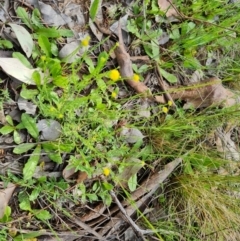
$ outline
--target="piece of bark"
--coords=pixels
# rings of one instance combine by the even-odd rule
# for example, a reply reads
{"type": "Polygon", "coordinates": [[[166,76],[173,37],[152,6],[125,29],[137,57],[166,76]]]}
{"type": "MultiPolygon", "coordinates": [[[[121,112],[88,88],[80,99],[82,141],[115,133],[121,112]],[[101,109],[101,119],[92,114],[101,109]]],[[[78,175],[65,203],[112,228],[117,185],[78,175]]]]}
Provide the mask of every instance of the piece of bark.
{"type": "Polygon", "coordinates": [[[121,76],[137,93],[141,93],[146,97],[152,94],[149,88],[142,82],[137,82],[132,79],[134,74],[132,67],[132,62],[129,54],[126,52],[122,36],[121,27],[119,23],[118,29],[119,41],[119,45],[116,47],[115,52],[118,64],[119,64],[120,68],[120,72],[121,76]]]}

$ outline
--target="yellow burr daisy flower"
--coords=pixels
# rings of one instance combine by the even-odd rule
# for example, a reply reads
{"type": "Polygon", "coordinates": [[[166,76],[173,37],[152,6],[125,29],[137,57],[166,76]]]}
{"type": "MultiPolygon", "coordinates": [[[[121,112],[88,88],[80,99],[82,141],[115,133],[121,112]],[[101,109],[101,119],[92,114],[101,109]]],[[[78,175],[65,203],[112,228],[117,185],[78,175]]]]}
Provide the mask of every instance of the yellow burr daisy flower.
{"type": "Polygon", "coordinates": [[[109,78],[114,81],[116,81],[120,79],[120,74],[118,70],[116,69],[114,69],[110,71],[109,74],[109,78]]]}
{"type": "Polygon", "coordinates": [[[134,74],[132,78],[134,80],[132,81],[139,82],[140,80],[140,78],[138,74],[134,74]]]}
{"type": "Polygon", "coordinates": [[[114,90],[111,94],[112,98],[116,99],[117,98],[117,94],[114,90]]]}
{"type": "Polygon", "coordinates": [[[86,47],[89,46],[90,36],[86,36],[81,42],[82,46],[86,47]]]}
{"type": "Polygon", "coordinates": [[[168,113],[168,108],[166,107],[162,107],[162,112],[166,114],[168,113]]]}
{"type": "Polygon", "coordinates": [[[104,167],[106,168],[103,168],[103,173],[106,177],[110,175],[110,169],[108,167],[104,167]]]}

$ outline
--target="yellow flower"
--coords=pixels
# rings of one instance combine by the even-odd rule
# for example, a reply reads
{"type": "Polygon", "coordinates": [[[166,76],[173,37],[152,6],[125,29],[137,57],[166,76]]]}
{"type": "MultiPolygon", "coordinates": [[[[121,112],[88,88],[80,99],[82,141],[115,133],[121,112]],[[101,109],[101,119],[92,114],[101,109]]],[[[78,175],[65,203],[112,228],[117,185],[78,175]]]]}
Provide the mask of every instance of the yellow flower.
{"type": "Polygon", "coordinates": [[[106,167],[104,168],[103,169],[103,173],[106,177],[109,176],[110,172],[110,169],[106,167]]]}
{"type": "Polygon", "coordinates": [[[82,46],[86,47],[89,46],[90,36],[86,36],[81,42],[82,46]]]}
{"type": "Polygon", "coordinates": [[[49,112],[56,112],[56,111],[55,107],[51,106],[49,110],[51,111],[49,112]]]}
{"type": "Polygon", "coordinates": [[[166,107],[162,107],[162,112],[166,114],[168,113],[168,108],[166,107]]]}
{"type": "Polygon", "coordinates": [[[109,74],[109,78],[114,81],[115,81],[119,80],[120,76],[120,74],[118,70],[116,69],[112,70],[111,70],[109,74]]]}
{"type": "Polygon", "coordinates": [[[42,57],[41,55],[41,60],[44,61],[46,60],[46,56],[44,54],[42,57]]]}
{"type": "Polygon", "coordinates": [[[172,101],[169,100],[168,102],[168,106],[170,106],[170,108],[173,104],[172,101]]]}
{"type": "Polygon", "coordinates": [[[117,94],[114,90],[111,94],[112,98],[116,99],[117,98],[117,94]]]}
{"type": "Polygon", "coordinates": [[[138,74],[134,74],[132,78],[134,80],[132,81],[139,82],[140,78],[138,74]]]}
{"type": "Polygon", "coordinates": [[[59,114],[58,117],[60,119],[64,118],[63,117],[63,114],[59,114]]]}

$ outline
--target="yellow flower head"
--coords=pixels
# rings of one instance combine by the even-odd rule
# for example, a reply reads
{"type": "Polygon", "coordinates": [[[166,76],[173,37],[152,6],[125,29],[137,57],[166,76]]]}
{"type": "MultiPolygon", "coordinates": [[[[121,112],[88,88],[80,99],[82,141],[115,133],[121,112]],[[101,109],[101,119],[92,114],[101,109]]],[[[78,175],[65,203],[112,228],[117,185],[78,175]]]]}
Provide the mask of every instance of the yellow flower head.
{"type": "Polygon", "coordinates": [[[134,80],[132,81],[139,82],[140,80],[140,78],[138,74],[134,74],[132,78],[134,80]]]}
{"type": "Polygon", "coordinates": [[[63,118],[63,114],[60,113],[58,116],[59,119],[62,119],[63,118]]]}
{"type": "Polygon", "coordinates": [[[49,108],[50,112],[56,112],[56,108],[52,106],[49,108]]]}
{"type": "Polygon", "coordinates": [[[162,107],[162,112],[166,114],[168,113],[168,108],[166,107],[162,107]]]}
{"type": "Polygon", "coordinates": [[[168,102],[168,106],[171,107],[173,105],[172,101],[169,100],[168,102]]]}
{"type": "Polygon", "coordinates": [[[112,69],[114,70],[111,70],[109,74],[109,78],[114,81],[116,81],[120,79],[120,74],[118,70],[116,69],[112,69]]]}
{"type": "Polygon", "coordinates": [[[117,94],[114,90],[111,94],[112,98],[116,99],[117,98],[117,94]]]}
{"type": "Polygon", "coordinates": [[[46,60],[46,56],[44,54],[42,57],[41,55],[41,60],[44,61],[46,60]]]}
{"type": "Polygon", "coordinates": [[[106,168],[103,168],[103,173],[106,177],[109,176],[110,172],[110,169],[108,167],[104,167],[106,168]]]}
{"type": "Polygon", "coordinates": [[[89,46],[90,36],[86,36],[81,42],[82,46],[86,47],[89,46]]]}

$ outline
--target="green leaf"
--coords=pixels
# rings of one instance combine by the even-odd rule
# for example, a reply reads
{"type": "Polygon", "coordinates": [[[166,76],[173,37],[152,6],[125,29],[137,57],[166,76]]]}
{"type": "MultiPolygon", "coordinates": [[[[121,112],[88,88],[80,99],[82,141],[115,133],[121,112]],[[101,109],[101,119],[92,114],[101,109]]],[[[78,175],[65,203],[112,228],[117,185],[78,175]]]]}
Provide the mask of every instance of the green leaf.
{"type": "Polygon", "coordinates": [[[52,218],[51,214],[46,210],[32,210],[35,212],[33,212],[36,218],[43,221],[48,220],[52,218]]]}
{"type": "Polygon", "coordinates": [[[13,153],[17,154],[21,154],[26,152],[33,148],[33,147],[37,145],[34,143],[24,143],[19,145],[13,149],[13,153]]]}
{"type": "Polygon", "coordinates": [[[43,233],[38,231],[34,231],[32,232],[21,234],[20,234],[12,239],[15,241],[23,241],[23,240],[25,241],[30,240],[28,241],[32,240],[36,240],[33,238],[43,235],[43,233]]]}
{"type": "Polygon", "coordinates": [[[87,194],[87,198],[88,197],[90,201],[98,201],[98,196],[95,194],[87,194]]]}
{"type": "Polygon", "coordinates": [[[73,31],[68,29],[59,29],[58,31],[60,35],[60,36],[65,37],[73,37],[74,35],[73,31]]]}
{"type": "Polygon", "coordinates": [[[35,201],[38,197],[41,191],[41,189],[39,186],[33,190],[29,197],[30,202],[31,201],[35,201]]]}
{"type": "Polygon", "coordinates": [[[172,74],[168,73],[168,72],[161,68],[159,68],[161,75],[170,83],[176,83],[177,81],[177,77],[172,74]]]}
{"type": "Polygon", "coordinates": [[[62,162],[62,158],[60,154],[58,153],[49,153],[47,154],[50,159],[55,162],[59,164],[63,163],[62,162]]]}
{"type": "Polygon", "coordinates": [[[45,151],[46,150],[60,150],[60,151],[69,153],[70,152],[75,148],[75,144],[74,143],[70,144],[69,143],[61,144],[53,142],[46,142],[42,144],[42,145],[45,151]]]}
{"type": "Polygon", "coordinates": [[[57,45],[55,43],[51,42],[51,51],[52,55],[56,56],[57,57],[59,53],[57,45]]]}
{"type": "Polygon", "coordinates": [[[19,205],[20,209],[26,211],[30,211],[32,210],[31,207],[29,199],[27,194],[25,193],[27,192],[23,192],[23,191],[19,193],[18,196],[19,205]]]}
{"type": "Polygon", "coordinates": [[[10,215],[11,217],[11,207],[10,206],[6,206],[6,208],[5,208],[3,217],[0,219],[0,223],[1,222],[5,223],[11,220],[10,215]]]}
{"type": "Polygon", "coordinates": [[[90,12],[89,10],[90,17],[92,20],[93,21],[94,21],[98,11],[100,7],[101,1],[99,0],[93,0],[93,1],[90,7],[90,12]]]}
{"type": "Polygon", "coordinates": [[[9,49],[13,48],[13,45],[10,41],[6,40],[0,40],[0,48],[5,48],[9,49]]]}
{"type": "Polygon", "coordinates": [[[34,68],[32,66],[28,60],[24,55],[19,52],[14,52],[12,55],[12,57],[19,59],[22,63],[22,64],[31,69],[34,68]]]}
{"type": "Polygon", "coordinates": [[[105,82],[105,80],[104,82],[101,78],[97,78],[96,81],[96,82],[98,86],[101,90],[101,91],[105,92],[107,88],[107,86],[105,82]]]}
{"type": "Polygon", "coordinates": [[[22,87],[22,89],[20,93],[20,96],[25,99],[30,100],[34,99],[35,97],[39,92],[37,89],[28,89],[27,90],[26,85],[23,84],[22,87]]]}
{"type": "Polygon", "coordinates": [[[41,147],[39,144],[35,149],[31,155],[31,156],[28,160],[23,169],[23,177],[25,181],[31,179],[34,173],[38,163],[39,159],[40,159],[41,147]]]}
{"type": "Polygon", "coordinates": [[[0,129],[0,133],[3,135],[9,134],[9,133],[13,132],[15,128],[12,126],[4,126],[0,129]]]}
{"type": "Polygon", "coordinates": [[[48,28],[42,27],[36,30],[36,32],[37,35],[43,35],[47,37],[48,38],[58,38],[62,36],[60,35],[58,30],[54,28],[48,28]]]}
{"type": "Polygon", "coordinates": [[[29,115],[25,113],[23,113],[21,117],[22,122],[24,126],[27,130],[30,135],[36,139],[38,138],[39,134],[39,133],[35,120],[29,115]]]}
{"type": "Polygon", "coordinates": [[[22,141],[20,136],[18,132],[19,131],[14,130],[13,137],[14,137],[14,141],[16,144],[20,144],[22,141]]]}
{"type": "Polygon", "coordinates": [[[28,14],[24,8],[20,7],[18,7],[16,12],[18,17],[20,17],[23,22],[31,29],[32,29],[32,24],[28,16],[28,14]]]}
{"type": "Polygon", "coordinates": [[[105,66],[107,61],[109,57],[110,56],[106,53],[108,52],[103,51],[103,53],[102,51],[98,57],[98,62],[94,72],[94,74],[99,74],[105,66]]]}
{"type": "Polygon", "coordinates": [[[67,77],[62,76],[58,76],[53,79],[53,84],[61,88],[66,88],[68,86],[68,82],[69,82],[67,77]]]}
{"type": "Polygon", "coordinates": [[[131,192],[135,191],[137,187],[137,174],[134,174],[133,177],[132,175],[128,181],[128,186],[131,192]]]}
{"type": "Polygon", "coordinates": [[[61,63],[60,60],[56,59],[52,59],[49,61],[47,61],[47,66],[49,70],[53,77],[57,77],[57,76],[61,75],[62,69],[61,63]]]}
{"type": "Polygon", "coordinates": [[[43,26],[40,19],[41,15],[41,14],[37,8],[35,8],[32,13],[32,17],[31,19],[33,24],[38,27],[38,28],[43,26]]]}
{"type": "Polygon", "coordinates": [[[38,87],[39,86],[41,85],[41,76],[39,72],[38,71],[34,71],[32,75],[32,78],[38,87]]]}
{"type": "Polygon", "coordinates": [[[48,38],[44,35],[39,35],[38,38],[38,43],[41,49],[47,57],[51,57],[51,43],[50,43],[48,38]]]}
{"type": "Polygon", "coordinates": [[[6,121],[7,121],[9,125],[14,126],[13,121],[11,116],[7,115],[6,117],[6,121]]]}
{"type": "Polygon", "coordinates": [[[102,183],[102,184],[105,190],[110,191],[108,190],[113,190],[113,185],[109,183],[105,182],[102,183]]]}
{"type": "Polygon", "coordinates": [[[19,25],[10,23],[12,24],[9,24],[16,35],[17,39],[21,46],[24,52],[26,53],[27,57],[30,57],[32,53],[33,45],[33,41],[31,36],[27,30],[23,27],[19,25]]]}

